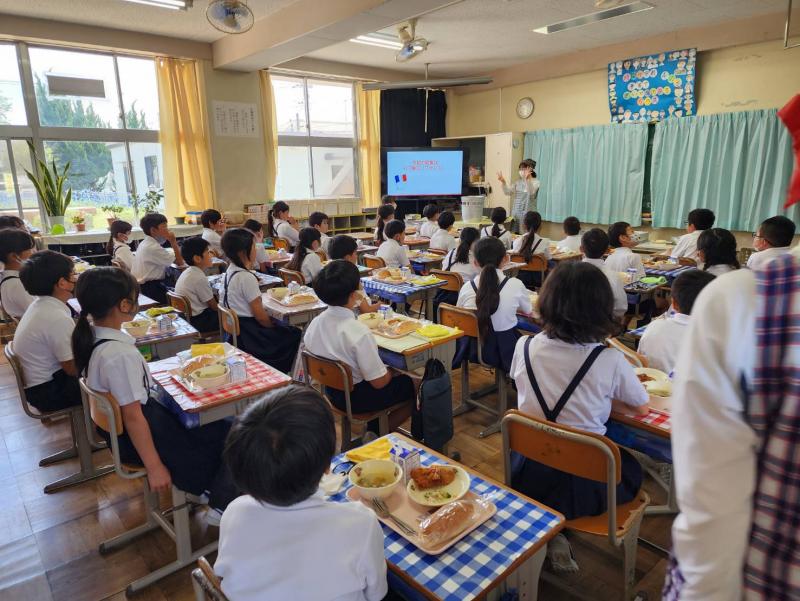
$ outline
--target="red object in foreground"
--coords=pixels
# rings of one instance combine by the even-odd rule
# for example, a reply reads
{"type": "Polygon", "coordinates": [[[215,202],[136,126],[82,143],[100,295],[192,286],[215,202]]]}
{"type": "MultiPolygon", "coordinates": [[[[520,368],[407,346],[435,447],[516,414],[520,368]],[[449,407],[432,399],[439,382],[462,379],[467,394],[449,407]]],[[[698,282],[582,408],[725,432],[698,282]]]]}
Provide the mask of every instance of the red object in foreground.
{"type": "Polygon", "coordinates": [[[787,208],[795,203],[800,202],[800,94],[796,94],[777,114],[789,131],[793,141],[793,148],[795,156],[795,166],[792,178],[791,178],[784,207],[787,208]]]}

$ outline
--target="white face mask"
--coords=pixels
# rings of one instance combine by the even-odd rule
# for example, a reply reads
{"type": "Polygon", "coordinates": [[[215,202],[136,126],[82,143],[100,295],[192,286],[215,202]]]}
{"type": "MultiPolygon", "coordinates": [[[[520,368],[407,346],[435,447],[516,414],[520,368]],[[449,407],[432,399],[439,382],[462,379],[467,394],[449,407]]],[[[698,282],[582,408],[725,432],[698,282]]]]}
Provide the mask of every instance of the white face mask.
{"type": "Polygon", "coordinates": [[[524,180],[527,176],[527,171],[525,170],[520,170],[519,173],[520,178],[524,180]]]}

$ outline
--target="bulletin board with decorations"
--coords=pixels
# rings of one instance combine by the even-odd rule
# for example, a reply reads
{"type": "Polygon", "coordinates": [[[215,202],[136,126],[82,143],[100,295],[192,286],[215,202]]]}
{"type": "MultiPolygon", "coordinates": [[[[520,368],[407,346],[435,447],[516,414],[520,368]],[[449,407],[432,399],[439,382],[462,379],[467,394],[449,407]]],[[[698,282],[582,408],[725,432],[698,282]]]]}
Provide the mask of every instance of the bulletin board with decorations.
{"type": "Polygon", "coordinates": [[[612,123],[632,122],[656,122],[673,116],[678,117],[695,115],[696,48],[680,50],[618,61],[608,64],[608,75],[609,103],[612,123]]]}

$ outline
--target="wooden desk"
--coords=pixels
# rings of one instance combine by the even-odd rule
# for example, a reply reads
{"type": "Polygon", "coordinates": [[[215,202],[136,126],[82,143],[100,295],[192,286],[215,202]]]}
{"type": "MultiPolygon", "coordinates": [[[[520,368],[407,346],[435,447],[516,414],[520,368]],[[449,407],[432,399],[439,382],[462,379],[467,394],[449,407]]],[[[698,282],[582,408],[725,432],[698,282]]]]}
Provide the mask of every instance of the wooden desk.
{"type": "MultiPolygon", "coordinates": [[[[169,331],[161,332],[152,330],[148,334],[136,338],[136,346],[142,350],[149,346],[151,350],[150,355],[151,360],[164,359],[174,356],[179,352],[187,349],[199,338],[199,332],[187,321],[181,317],[177,317],[173,321],[175,328],[169,331]]],[[[136,319],[152,319],[142,312],[136,315],[136,319]]]]}
{"type": "Polygon", "coordinates": [[[262,303],[269,316],[279,322],[287,325],[296,326],[303,328],[318,314],[327,309],[327,305],[321,301],[295,306],[287,306],[280,303],[271,298],[268,294],[264,293],[262,296],[262,303]]]}
{"type": "Polygon", "coordinates": [[[345,234],[356,240],[360,240],[365,241],[374,239],[374,232],[353,232],[345,234]]]}
{"type": "MultiPolygon", "coordinates": [[[[153,299],[142,294],[139,294],[138,300],[139,310],[145,310],[150,308],[159,306],[159,303],[153,299]]],[[[80,304],[77,299],[73,297],[67,301],[68,305],[77,313],[80,313],[81,308],[80,304]]]]}
{"type": "Polygon", "coordinates": [[[430,239],[426,238],[416,237],[406,237],[404,240],[403,245],[407,246],[411,249],[421,249],[428,248],[430,243],[430,239]]]}

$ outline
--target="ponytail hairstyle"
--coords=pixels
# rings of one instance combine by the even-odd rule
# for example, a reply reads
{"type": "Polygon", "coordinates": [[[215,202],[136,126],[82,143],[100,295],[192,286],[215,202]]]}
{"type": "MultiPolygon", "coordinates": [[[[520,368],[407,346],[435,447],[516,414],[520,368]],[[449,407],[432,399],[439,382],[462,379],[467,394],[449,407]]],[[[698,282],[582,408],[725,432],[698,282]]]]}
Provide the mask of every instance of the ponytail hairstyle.
{"type": "Polygon", "coordinates": [[[138,300],[139,285],[136,279],[128,272],[115,267],[97,267],[81,274],[76,284],[75,295],[81,307],[80,314],[72,335],[72,350],[78,372],[82,374],[86,372],[92,352],[95,340],[88,318],[89,314],[94,319],[101,319],[105,317],[124,300],[128,300],[135,306],[138,300]]]}
{"type": "Polygon", "coordinates": [[[459,244],[455,251],[454,263],[469,263],[469,253],[474,242],[480,238],[480,233],[478,229],[473,227],[466,227],[461,230],[459,244]]]}
{"type": "Polygon", "coordinates": [[[243,269],[248,269],[240,256],[242,252],[249,258],[255,240],[255,236],[252,231],[244,228],[233,228],[226,231],[223,235],[221,240],[221,244],[223,251],[228,259],[237,266],[243,269]]]}
{"type": "Polygon", "coordinates": [[[477,316],[480,333],[484,338],[489,334],[491,326],[491,315],[497,311],[500,299],[499,280],[497,272],[506,254],[506,249],[503,243],[495,237],[485,237],[480,239],[475,243],[474,250],[475,259],[481,268],[479,284],[476,296],[477,316]]]}
{"type": "Polygon", "coordinates": [[[378,214],[376,236],[376,241],[380,244],[383,240],[383,235],[385,224],[393,219],[395,212],[394,206],[391,204],[384,204],[379,207],[378,214]]]}
{"type": "Polygon", "coordinates": [[[126,221],[120,220],[115,220],[110,226],[110,237],[106,247],[106,252],[113,257],[114,251],[114,243],[118,235],[124,233],[129,235],[132,230],[132,225],[126,221]]]}
{"type": "Polygon", "coordinates": [[[524,238],[523,243],[518,252],[522,255],[526,263],[530,261],[533,255],[533,244],[536,232],[540,229],[542,221],[540,213],[533,211],[529,211],[525,213],[523,220],[523,224],[527,232],[524,238]]]}
{"type": "Polygon", "coordinates": [[[536,165],[536,161],[529,158],[523,160],[519,165],[518,169],[530,168],[531,170],[532,177],[537,177],[535,170],[536,165]]]}
{"type": "Polygon", "coordinates": [[[321,241],[321,232],[314,227],[304,227],[299,232],[299,240],[291,260],[287,265],[287,269],[296,271],[300,271],[304,260],[307,255],[314,252],[312,249],[313,241],[321,241]]]}
{"type": "Polygon", "coordinates": [[[268,232],[270,236],[276,236],[278,235],[274,226],[274,221],[280,213],[287,212],[290,210],[289,205],[285,202],[279,201],[274,204],[272,208],[268,214],[268,232]]]}
{"type": "Polygon", "coordinates": [[[501,227],[505,222],[507,218],[507,213],[505,208],[501,207],[496,207],[492,209],[490,218],[494,225],[493,226],[491,232],[491,236],[498,238],[502,235],[501,227]]]}

